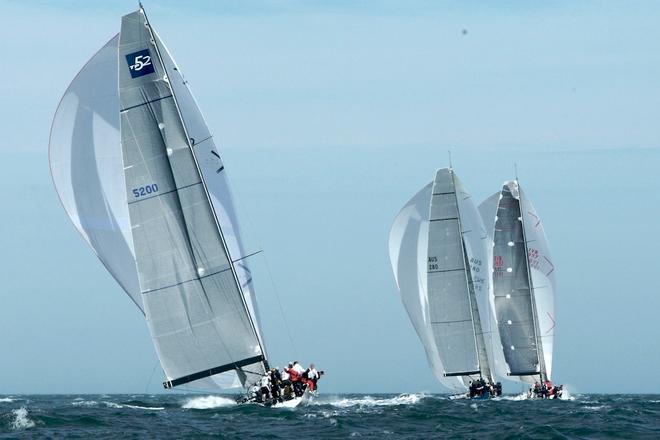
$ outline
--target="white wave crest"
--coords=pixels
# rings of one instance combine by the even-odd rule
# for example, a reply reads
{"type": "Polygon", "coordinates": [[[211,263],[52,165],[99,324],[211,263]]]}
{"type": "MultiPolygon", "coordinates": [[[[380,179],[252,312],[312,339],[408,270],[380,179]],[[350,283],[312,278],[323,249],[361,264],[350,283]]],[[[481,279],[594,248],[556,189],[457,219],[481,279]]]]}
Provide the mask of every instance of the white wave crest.
{"type": "Polygon", "coordinates": [[[22,408],[12,410],[13,415],[15,417],[11,425],[12,429],[17,430],[32,428],[35,426],[35,422],[28,418],[28,410],[24,407],[20,407],[22,408]]]}
{"type": "Polygon", "coordinates": [[[112,402],[104,401],[103,403],[110,408],[120,409],[127,408],[131,409],[150,410],[163,410],[166,408],[162,407],[148,407],[135,405],[125,404],[119,404],[112,402]]]}
{"type": "Polygon", "coordinates": [[[362,407],[396,406],[401,405],[409,405],[417,403],[426,396],[423,394],[403,394],[392,398],[375,398],[367,395],[361,398],[355,398],[329,399],[331,400],[320,399],[311,401],[310,404],[315,405],[329,405],[341,408],[348,408],[357,406],[362,407]]]}
{"type": "Polygon", "coordinates": [[[73,406],[79,406],[88,407],[97,406],[99,402],[95,401],[88,401],[84,400],[74,399],[74,401],[70,404],[73,406]]]}
{"type": "Polygon", "coordinates": [[[15,401],[14,399],[10,398],[6,397],[8,398],[0,398],[0,403],[11,403],[15,401]]]}
{"type": "Polygon", "coordinates": [[[232,406],[236,405],[236,401],[230,398],[224,397],[216,396],[208,395],[210,396],[198,397],[187,400],[182,407],[184,409],[211,409],[215,408],[232,406]]]}

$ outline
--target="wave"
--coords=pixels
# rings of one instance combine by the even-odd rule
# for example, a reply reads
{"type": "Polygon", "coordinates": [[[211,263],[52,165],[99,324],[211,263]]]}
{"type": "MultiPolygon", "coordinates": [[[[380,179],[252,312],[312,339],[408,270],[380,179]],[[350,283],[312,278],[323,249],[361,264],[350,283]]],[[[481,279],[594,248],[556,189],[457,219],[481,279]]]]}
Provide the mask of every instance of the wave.
{"type": "Polygon", "coordinates": [[[13,416],[14,414],[14,419],[11,424],[12,429],[17,430],[27,429],[32,428],[36,426],[35,422],[31,420],[28,416],[28,411],[26,407],[20,407],[22,408],[12,410],[13,416]]]}
{"type": "Polygon", "coordinates": [[[129,409],[151,410],[163,410],[166,408],[162,407],[149,407],[136,405],[126,404],[119,404],[112,402],[105,401],[102,403],[106,404],[107,407],[116,409],[131,408],[129,409]]]}
{"type": "Polygon", "coordinates": [[[335,398],[323,399],[314,399],[307,403],[309,405],[329,405],[340,408],[363,407],[397,406],[400,405],[410,405],[415,404],[427,396],[424,394],[402,394],[398,396],[390,398],[376,398],[368,395],[360,398],[343,398],[339,399],[335,398]]]}
{"type": "Polygon", "coordinates": [[[183,409],[212,409],[222,407],[227,407],[236,405],[236,401],[233,399],[225,397],[216,396],[208,395],[210,396],[199,397],[188,399],[182,406],[183,409]]]}
{"type": "Polygon", "coordinates": [[[10,403],[15,402],[15,399],[11,398],[0,398],[0,403],[10,403]]]}
{"type": "Polygon", "coordinates": [[[74,399],[74,401],[70,404],[73,406],[79,406],[88,407],[97,406],[99,402],[95,401],[88,401],[80,399],[74,399]]]}

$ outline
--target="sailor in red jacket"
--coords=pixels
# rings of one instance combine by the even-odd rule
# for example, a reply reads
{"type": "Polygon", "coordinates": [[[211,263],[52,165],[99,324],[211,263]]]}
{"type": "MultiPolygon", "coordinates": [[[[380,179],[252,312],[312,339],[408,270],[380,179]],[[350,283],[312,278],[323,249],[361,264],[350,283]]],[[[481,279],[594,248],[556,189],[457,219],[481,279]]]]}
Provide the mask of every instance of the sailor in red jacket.
{"type": "Polygon", "coordinates": [[[301,376],[299,372],[294,368],[294,363],[289,363],[287,368],[285,370],[289,375],[289,379],[291,382],[294,389],[295,396],[301,396],[303,393],[302,387],[301,376]]]}

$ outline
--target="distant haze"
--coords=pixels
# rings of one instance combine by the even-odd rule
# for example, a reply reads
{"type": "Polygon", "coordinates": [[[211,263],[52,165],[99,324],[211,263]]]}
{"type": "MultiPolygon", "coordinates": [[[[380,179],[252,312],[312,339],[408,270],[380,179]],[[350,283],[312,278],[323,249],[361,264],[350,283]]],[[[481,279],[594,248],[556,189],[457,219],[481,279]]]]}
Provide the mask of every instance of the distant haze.
{"type": "MultiPolygon", "coordinates": [[[[660,392],[660,383],[646,380],[660,369],[660,288],[657,284],[660,205],[660,113],[660,4],[649,2],[498,2],[498,6],[471,2],[203,1],[184,7],[175,1],[144,1],[149,18],[182,68],[221,148],[244,222],[249,250],[265,249],[266,262],[258,256],[255,280],[268,351],[275,366],[294,359],[325,369],[322,392],[443,392],[432,375],[420,343],[399,299],[388,259],[387,240],[391,221],[407,200],[432,179],[436,168],[448,166],[447,151],[451,148],[454,168],[477,202],[499,190],[517,162],[521,184],[543,220],[557,272],[556,331],[553,376],[576,392],[660,392]]],[[[143,317],[76,232],[61,207],[50,180],[47,151],[50,122],[62,93],[83,64],[119,29],[120,17],[138,7],[136,1],[90,2],[80,0],[19,2],[0,0],[0,58],[3,62],[0,178],[3,186],[1,230],[0,393],[160,392],[163,371],[156,367],[156,357],[143,317]]],[[[504,392],[518,392],[521,386],[507,382],[504,392]]]]}

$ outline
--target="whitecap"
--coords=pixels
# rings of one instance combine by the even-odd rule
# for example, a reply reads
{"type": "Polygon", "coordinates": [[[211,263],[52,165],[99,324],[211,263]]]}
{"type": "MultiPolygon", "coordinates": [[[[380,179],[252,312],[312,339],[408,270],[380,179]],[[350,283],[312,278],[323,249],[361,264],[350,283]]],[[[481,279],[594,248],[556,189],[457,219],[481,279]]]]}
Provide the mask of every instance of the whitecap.
{"type": "Polygon", "coordinates": [[[310,403],[314,405],[329,405],[341,408],[348,408],[356,406],[367,407],[390,406],[407,405],[416,404],[427,395],[421,394],[402,394],[392,398],[375,398],[368,395],[360,398],[350,398],[332,399],[328,400],[324,399],[316,399],[310,403]]]}
{"type": "Polygon", "coordinates": [[[162,407],[148,407],[135,405],[125,404],[119,404],[112,402],[104,401],[103,403],[107,406],[111,408],[118,409],[128,408],[130,409],[151,410],[163,410],[166,408],[162,407]]]}
{"type": "Polygon", "coordinates": [[[11,403],[15,401],[14,399],[10,398],[6,397],[8,398],[0,398],[0,403],[11,403]]]}
{"type": "Polygon", "coordinates": [[[198,397],[192,398],[187,400],[182,406],[183,409],[210,409],[222,407],[227,407],[236,405],[236,401],[230,398],[224,397],[216,396],[208,395],[210,396],[198,397]]]}
{"type": "Polygon", "coordinates": [[[33,428],[35,426],[35,422],[28,418],[28,411],[25,406],[20,408],[12,410],[13,415],[15,417],[11,425],[12,429],[17,430],[33,428]]]}
{"type": "Polygon", "coordinates": [[[99,402],[95,401],[88,401],[80,399],[74,399],[74,401],[70,404],[73,406],[79,406],[88,407],[97,406],[99,402]]]}

